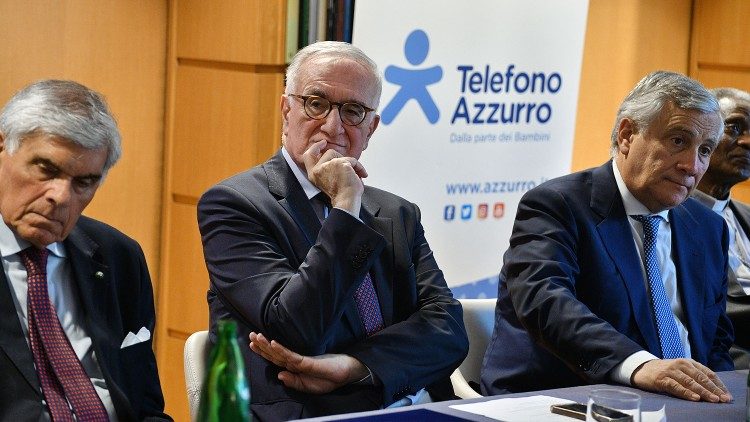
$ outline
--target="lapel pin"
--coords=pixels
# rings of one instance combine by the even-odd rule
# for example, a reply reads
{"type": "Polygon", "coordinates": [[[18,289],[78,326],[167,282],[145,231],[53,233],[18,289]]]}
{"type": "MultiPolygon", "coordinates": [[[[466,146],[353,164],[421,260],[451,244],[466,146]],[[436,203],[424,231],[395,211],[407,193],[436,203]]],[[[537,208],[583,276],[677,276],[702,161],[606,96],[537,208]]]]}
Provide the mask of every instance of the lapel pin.
{"type": "Polygon", "coordinates": [[[101,271],[98,271],[94,274],[97,279],[103,279],[104,275],[105,274],[101,271]]]}

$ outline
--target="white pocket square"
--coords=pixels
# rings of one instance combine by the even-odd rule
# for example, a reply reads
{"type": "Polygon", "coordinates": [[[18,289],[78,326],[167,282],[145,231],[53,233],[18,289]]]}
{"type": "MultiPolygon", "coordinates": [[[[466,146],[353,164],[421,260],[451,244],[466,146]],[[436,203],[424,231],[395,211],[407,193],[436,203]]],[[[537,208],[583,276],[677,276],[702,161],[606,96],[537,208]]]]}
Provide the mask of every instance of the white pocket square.
{"type": "Polygon", "coordinates": [[[126,336],[121,345],[121,349],[143,342],[148,341],[151,337],[151,333],[146,327],[142,327],[137,334],[132,333],[134,332],[129,332],[126,336]]]}

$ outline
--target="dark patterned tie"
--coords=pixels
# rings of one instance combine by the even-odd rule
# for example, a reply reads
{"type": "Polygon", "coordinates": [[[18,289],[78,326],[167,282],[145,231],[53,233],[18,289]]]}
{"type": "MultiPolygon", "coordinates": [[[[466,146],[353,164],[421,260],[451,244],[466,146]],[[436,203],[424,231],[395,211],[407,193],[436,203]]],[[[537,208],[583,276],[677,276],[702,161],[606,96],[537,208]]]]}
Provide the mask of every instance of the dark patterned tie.
{"type": "Polygon", "coordinates": [[[648,216],[644,215],[633,215],[634,219],[642,223],[644,232],[644,262],[648,280],[651,304],[656,321],[663,359],[672,359],[684,357],[684,350],[680,340],[679,333],[663,283],[656,252],[656,239],[658,231],[658,227],[661,217],[657,215],[648,216]]]}
{"type": "MultiPolygon", "coordinates": [[[[379,305],[377,294],[370,274],[369,273],[364,276],[363,281],[353,294],[360,318],[364,326],[367,337],[384,328],[384,323],[379,305]]],[[[331,207],[329,198],[322,191],[313,197],[314,207],[318,216],[321,221],[327,217],[328,211],[331,207]]]]}
{"type": "Polygon", "coordinates": [[[19,252],[27,271],[28,277],[28,322],[30,341],[35,364],[52,421],[74,421],[70,406],[78,421],[108,421],[108,415],[90,380],[77,357],[61,325],[48,294],[46,268],[48,250],[31,247],[19,252]]]}

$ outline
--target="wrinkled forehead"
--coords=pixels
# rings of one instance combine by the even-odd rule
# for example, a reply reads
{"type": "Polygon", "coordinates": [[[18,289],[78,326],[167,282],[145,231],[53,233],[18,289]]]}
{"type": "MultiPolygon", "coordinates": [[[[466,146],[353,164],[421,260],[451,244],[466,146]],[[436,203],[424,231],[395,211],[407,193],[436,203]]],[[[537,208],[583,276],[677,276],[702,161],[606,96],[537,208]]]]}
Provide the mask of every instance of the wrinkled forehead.
{"type": "Polygon", "coordinates": [[[367,100],[375,100],[376,81],[375,77],[367,67],[360,63],[349,58],[339,57],[327,55],[319,55],[310,58],[302,63],[296,85],[297,90],[301,90],[312,84],[335,84],[351,90],[361,92],[367,100]]]}

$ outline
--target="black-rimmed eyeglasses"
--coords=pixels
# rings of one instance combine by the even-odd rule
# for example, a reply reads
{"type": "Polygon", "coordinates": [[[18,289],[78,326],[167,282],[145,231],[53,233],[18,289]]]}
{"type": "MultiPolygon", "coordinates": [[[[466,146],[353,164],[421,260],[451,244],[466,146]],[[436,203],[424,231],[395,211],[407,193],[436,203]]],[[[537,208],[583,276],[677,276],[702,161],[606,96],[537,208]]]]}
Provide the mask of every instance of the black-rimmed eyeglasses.
{"type": "Polygon", "coordinates": [[[333,106],[337,106],[339,110],[339,116],[343,124],[351,126],[356,126],[362,123],[366,117],[367,113],[375,110],[361,104],[353,102],[347,102],[341,103],[331,101],[323,97],[312,95],[307,95],[287,94],[290,96],[302,100],[304,105],[303,107],[307,116],[313,119],[325,119],[330,112],[333,106]]]}

